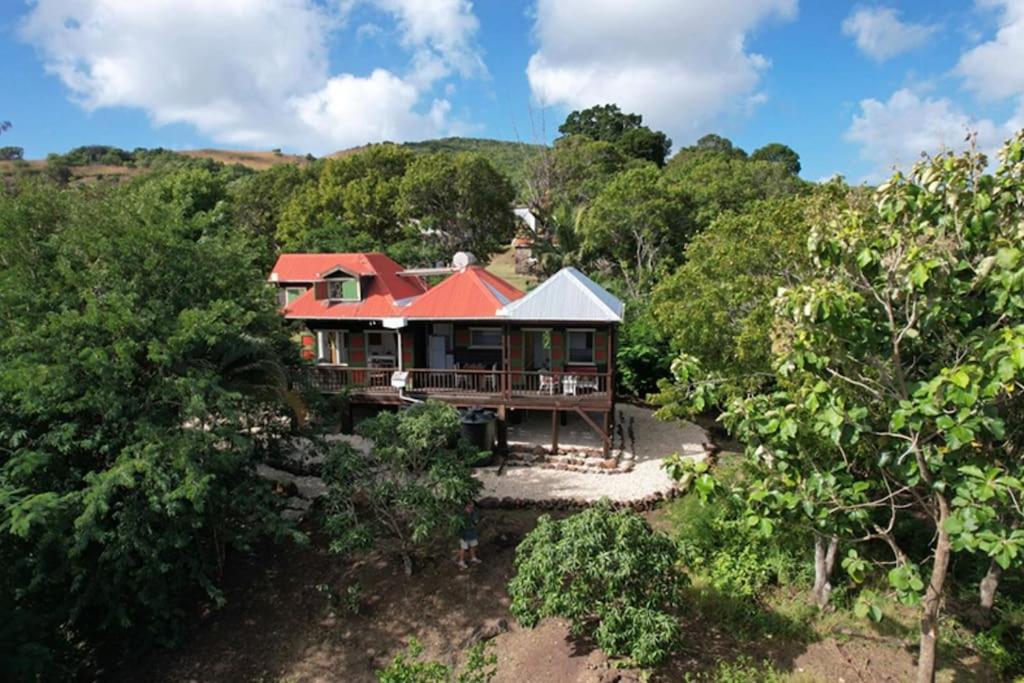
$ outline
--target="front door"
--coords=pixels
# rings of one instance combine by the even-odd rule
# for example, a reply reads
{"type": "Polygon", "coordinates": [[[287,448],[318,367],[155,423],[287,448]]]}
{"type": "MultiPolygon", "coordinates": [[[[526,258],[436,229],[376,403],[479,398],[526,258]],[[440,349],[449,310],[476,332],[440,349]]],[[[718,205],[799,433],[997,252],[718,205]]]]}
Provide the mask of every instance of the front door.
{"type": "Polygon", "coordinates": [[[551,364],[550,329],[532,329],[524,331],[525,353],[525,369],[529,371],[550,370],[551,364]]]}

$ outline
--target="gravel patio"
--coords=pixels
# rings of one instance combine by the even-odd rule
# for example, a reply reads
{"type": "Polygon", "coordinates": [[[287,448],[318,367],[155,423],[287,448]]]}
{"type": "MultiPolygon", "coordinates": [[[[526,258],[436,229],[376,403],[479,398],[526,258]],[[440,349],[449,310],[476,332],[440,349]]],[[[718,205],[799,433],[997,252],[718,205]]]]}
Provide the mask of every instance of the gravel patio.
{"type": "MultiPolygon", "coordinates": [[[[696,458],[706,457],[703,444],[710,441],[706,432],[697,425],[683,421],[664,422],[654,418],[652,410],[632,405],[621,405],[617,409],[627,423],[632,417],[635,440],[633,471],[609,475],[549,469],[538,467],[478,467],[477,476],[485,486],[479,497],[495,504],[517,501],[589,503],[605,497],[617,503],[630,503],[667,495],[675,484],[661,467],[662,458],[675,453],[696,458]]],[[[537,411],[525,414],[519,424],[509,424],[508,438],[511,443],[550,444],[551,413],[537,411]]],[[[566,425],[560,427],[559,445],[599,447],[601,441],[579,416],[570,414],[566,425]]]]}

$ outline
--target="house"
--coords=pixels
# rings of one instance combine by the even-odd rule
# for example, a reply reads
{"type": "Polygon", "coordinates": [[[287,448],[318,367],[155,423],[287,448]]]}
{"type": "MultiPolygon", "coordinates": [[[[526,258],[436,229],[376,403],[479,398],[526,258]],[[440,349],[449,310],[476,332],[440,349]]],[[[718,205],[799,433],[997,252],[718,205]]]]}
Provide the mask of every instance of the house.
{"type": "Polygon", "coordinates": [[[552,447],[557,449],[559,414],[574,411],[602,438],[606,451],[610,448],[615,384],[614,357],[617,327],[624,307],[620,301],[576,269],[566,267],[527,294],[476,264],[469,254],[457,253],[451,268],[409,270],[380,253],[341,253],[337,254],[281,254],[268,279],[278,287],[282,314],[289,320],[301,321],[308,331],[303,340],[310,381],[324,392],[347,393],[350,404],[388,405],[433,398],[461,407],[484,406],[497,410],[500,439],[509,411],[540,410],[552,413],[552,447]],[[429,287],[425,278],[445,276],[439,283],[429,287]]]}
{"type": "Polygon", "coordinates": [[[537,229],[537,218],[530,209],[525,207],[518,207],[513,209],[514,214],[519,220],[524,228],[513,240],[511,245],[514,251],[515,273],[527,275],[532,273],[537,263],[533,250],[537,229]]]}

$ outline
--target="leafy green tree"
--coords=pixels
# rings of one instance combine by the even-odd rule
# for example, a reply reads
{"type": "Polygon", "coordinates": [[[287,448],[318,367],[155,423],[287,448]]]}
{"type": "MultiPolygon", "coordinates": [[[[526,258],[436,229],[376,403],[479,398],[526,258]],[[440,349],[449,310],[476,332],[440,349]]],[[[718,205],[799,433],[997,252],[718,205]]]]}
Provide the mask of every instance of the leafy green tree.
{"type": "MultiPolygon", "coordinates": [[[[773,377],[771,337],[774,323],[773,299],[779,287],[797,285],[810,269],[811,260],[806,247],[809,231],[806,202],[790,199],[775,199],[754,203],[746,213],[725,213],[695,237],[686,248],[684,263],[668,277],[660,281],[653,291],[653,314],[658,326],[671,340],[671,348],[677,353],[686,353],[699,359],[704,370],[722,375],[726,382],[718,388],[721,395],[739,395],[766,385],[773,377]]],[[[658,400],[670,405],[674,402],[669,394],[658,400]]],[[[666,392],[671,393],[672,385],[666,385],[666,392]]],[[[698,411],[710,406],[699,405],[698,411]]]]}
{"type": "MultiPolygon", "coordinates": [[[[898,174],[878,188],[874,205],[865,209],[843,207],[812,232],[814,271],[803,283],[780,295],[775,323],[778,391],[732,402],[725,420],[748,445],[750,461],[761,469],[747,497],[753,520],[804,515],[810,524],[837,531],[835,519],[846,525],[845,541],[867,543],[889,554],[888,584],[902,601],[920,608],[918,681],[933,681],[942,602],[955,553],[978,553],[1006,569],[1022,565],[1024,533],[1021,529],[1024,470],[1019,429],[1007,429],[1007,416],[1019,415],[1024,374],[1024,252],[1020,250],[1024,185],[1024,132],[1004,146],[995,175],[984,175],[985,158],[975,153],[939,156],[918,164],[908,178],[898,174]],[[925,525],[921,536],[898,533],[905,525],[925,525]],[[923,546],[910,541],[926,537],[923,546]]],[[[852,549],[842,562],[848,574],[858,581],[871,569],[875,552],[863,555],[852,549]]],[[[881,616],[877,607],[865,603],[862,612],[881,616]]],[[[697,395],[710,389],[689,378],[697,395]]]]}
{"type": "Polygon", "coordinates": [[[593,635],[599,646],[612,656],[628,656],[641,666],[652,666],[661,661],[676,645],[678,625],[672,613],[685,578],[677,566],[679,556],[675,543],[662,533],[654,531],[642,517],[630,510],[615,511],[606,502],[559,521],[544,514],[517,549],[515,564],[516,572],[508,587],[511,600],[510,611],[521,624],[533,628],[541,619],[560,616],[570,621],[572,633],[593,635]]]}
{"type": "Polygon", "coordinates": [[[511,210],[515,192],[510,182],[493,168],[486,158],[470,154],[442,154],[420,156],[411,162],[401,182],[397,206],[402,217],[418,226],[421,236],[427,234],[450,255],[459,250],[471,251],[484,263],[495,253],[505,248],[514,235],[516,227],[515,218],[511,210]]]}
{"type": "Polygon", "coordinates": [[[255,475],[255,465],[276,447],[284,410],[280,392],[283,360],[296,357],[247,243],[225,230],[196,235],[180,201],[154,206],[156,195],[129,189],[56,191],[51,184],[31,184],[0,194],[0,404],[0,603],[4,613],[0,668],[27,678],[69,678],[84,664],[102,665],[125,652],[172,641],[179,635],[187,597],[205,596],[212,604],[224,603],[218,584],[228,551],[245,548],[263,534],[286,530],[274,511],[268,486],[255,475]]]}
{"type": "Polygon", "coordinates": [[[430,401],[408,407],[397,413],[384,413],[359,425],[358,432],[373,442],[371,453],[366,456],[345,443],[334,446],[328,455],[324,476],[329,488],[325,526],[333,552],[346,553],[378,546],[399,556],[407,574],[412,574],[415,555],[436,547],[439,538],[456,530],[465,504],[477,493],[481,485],[472,475],[471,466],[480,456],[461,436],[458,411],[450,405],[430,401]]]}
{"type": "Polygon", "coordinates": [[[606,104],[571,112],[559,128],[559,132],[566,136],[580,135],[594,140],[612,143],[624,154],[630,157],[650,161],[662,167],[673,143],[664,133],[643,126],[641,115],[623,113],[616,104],[606,104]]]}
{"type": "Polygon", "coordinates": [[[264,251],[262,262],[269,272],[280,246],[277,242],[277,233],[284,210],[296,193],[308,186],[312,186],[316,178],[316,171],[308,167],[304,168],[294,164],[275,164],[264,171],[247,176],[232,183],[228,188],[232,207],[232,222],[240,230],[251,237],[264,251]]]}
{"type": "Polygon", "coordinates": [[[24,150],[22,147],[12,146],[0,147],[0,160],[13,161],[21,161],[24,157],[24,150]]]}
{"type": "Polygon", "coordinates": [[[325,160],[318,168],[317,182],[295,192],[280,216],[276,241],[287,251],[310,251],[328,249],[339,251],[383,250],[403,236],[401,221],[396,206],[401,182],[414,153],[392,144],[380,144],[352,154],[325,160]]]}
{"type": "Polygon", "coordinates": [[[770,143],[752,152],[750,158],[755,161],[765,161],[782,164],[792,175],[798,175],[801,169],[799,154],[786,145],[779,143],[770,143]]]}
{"type": "Polygon", "coordinates": [[[592,260],[616,277],[621,277],[630,296],[635,298],[648,291],[656,277],[672,264],[690,237],[692,229],[687,210],[687,198],[677,185],[665,179],[653,164],[624,171],[607,184],[584,213],[579,226],[583,257],[592,260]]]}
{"type": "Polygon", "coordinates": [[[588,204],[615,175],[626,167],[629,160],[613,143],[600,140],[593,140],[581,135],[572,135],[557,139],[550,154],[550,176],[547,194],[547,204],[553,202],[574,207],[588,204]]]}
{"type": "Polygon", "coordinates": [[[793,196],[804,191],[807,184],[793,176],[784,166],[772,162],[751,160],[741,157],[715,152],[699,151],[695,153],[681,153],[672,159],[664,172],[691,200],[693,220],[700,229],[704,229],[722,214],[729,211],[741,213],[757,200],[793,196]]]}
{"type": "Polygon", "coordinates": [[[714,134],[707,134],[703,136],[689,149],[701,152],[708,152],[725,156],[742,159],[747,158],[746,152],[741,148],[735,146],[730,139],[714,134]]]}

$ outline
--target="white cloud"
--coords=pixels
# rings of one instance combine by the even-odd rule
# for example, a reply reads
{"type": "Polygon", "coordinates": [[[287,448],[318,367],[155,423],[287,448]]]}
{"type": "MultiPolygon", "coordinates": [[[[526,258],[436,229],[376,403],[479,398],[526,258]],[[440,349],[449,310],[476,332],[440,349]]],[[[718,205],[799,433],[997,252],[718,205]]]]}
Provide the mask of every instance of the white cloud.
{"type": "Polygon", "coordinates": [[[453,73],[467,77],[486,73],[473,41],[478,25],[469,2],[457,0],[429,4],[420,0],[360,0],[378,6],[394,19],[402,46],[411,55],[405,74],[377,68],[368,75],[329,72],[328,46],[356,1],[346,0],[333,12],[313,0],[36,0],[22,26],[22,36],[40,50],[46,69],[57,76],[85,109],[121,106],[144,109],[156,124],[187,123],[219,142],[252,146],[284,146],[321,153],[372,141],[412,139],[442,133],[449,128],[447,100],[432,98],[433,86],[453,73]]]}
{"type": "Polygon", "coordinates": [[[762,98],[756,89],[769,60],[746,49],[746,36],[769,18],[791,19],[796,15],[797,0],[688,1],[652,0],[631,3],[618,0],[538,0],[534,28],[538,48],[529,61],[527,72],[533,96],[543,105],[557,105],[575,109],[616,102],[623,110],[642,114],[649,125],[667,132],[681,145],[707,131],[703,129],[717,115],[727,111],[743,112],[762,98]]]}
{"type": "Polygon", "coordinates": [[[860,113],[854,116],[852,124],[845,135],[846,140],[859,144],[861,157],[876,166],[877,170],[864,179],[876,181],[888,174],[894,167],[906,170],[925,153],[934,154],[945,151],[960,151],[968,146],[966,139],[969,133],[977,133],[977,146],[994,160],[993,153],[1011,133],[1013,121],[1000,125],[987,118],[975,119],[966,114],[947,98],[922,97],[907,89],[897,90],[885,103],[872,98],[860,101],[860,113]]]}
{"type": "Polygon", "coordinates": [[[938,27],[933,25],[906,23],[900,20],[898,13],[893,9],[884,7],[858,8],[844,20],[841,27],[844,35],[852,37],[860,50],[868,56],[880,63],[901,53],[911,51],[924,45],[936,32],[938,27]]]}
{"type": "Polygon", "coordinates": [[[981,0],[977,4],[983,7],[1000,9],[999,28],[994,39],[977,46],[962,55],[955,70],[957,74],[964,78],[964,86],[984,99],[995,100],[1024,95],[1024,37],[1024,0],[981,0]]]}

